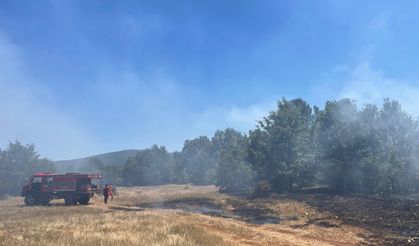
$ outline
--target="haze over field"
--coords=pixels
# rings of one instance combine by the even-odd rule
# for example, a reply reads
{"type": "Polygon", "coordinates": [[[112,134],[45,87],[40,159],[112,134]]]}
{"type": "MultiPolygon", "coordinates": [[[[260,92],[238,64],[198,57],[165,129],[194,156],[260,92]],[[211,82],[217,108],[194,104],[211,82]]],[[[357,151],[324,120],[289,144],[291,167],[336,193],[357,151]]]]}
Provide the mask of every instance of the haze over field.
{"type": "Polygon", "coordinates": [[[323,107],[325,101],[347,97],[357,100],[359,105],[366,103],[381,104],[384,96],[398,100],[406,111],[417,116],[419,101],[419,62],[418,3],[414,1],[395,2],[391,1],[267,1],[230,1],[226,2],[206,1],[123,1],[53,1],[3,1],[0,4],[0,146],[3,150],[9,141],[19,140],[24,143],[35,143],[40,154],[55,160],[75,158],[124,149],[143,149],[153,144],[166,145],[169,151],[180,150],[185,140],[204,135],[210,136],[218,129],[229,127],[245,132],[254,128],[256,122],[275,108],[276,99],[302,97],[311,104],[323,107]]]}
{"type": "Polygon", "coordinates": [[[342,0],[306,1],[283,0],[279,1],[235,0],[218,1],[108,0],[1,0],[0,5],[0,245],[204,245],[417,245],[419,240],[419,21],[417,1],[342,0]]]}

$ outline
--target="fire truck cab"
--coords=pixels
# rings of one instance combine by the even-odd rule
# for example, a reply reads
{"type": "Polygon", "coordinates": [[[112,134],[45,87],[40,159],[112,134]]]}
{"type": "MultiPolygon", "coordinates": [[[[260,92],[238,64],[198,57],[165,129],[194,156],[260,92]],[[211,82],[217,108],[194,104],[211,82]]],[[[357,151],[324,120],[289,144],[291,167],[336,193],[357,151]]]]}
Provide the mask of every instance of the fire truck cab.
{"type": "Polygon", "coordinates": [[[91,174],[69,173],[64,174],[42,173],[35,173],[30,179],[28,183],[22,189],[21,196],[25,198],[24,200],[25,204],[31,206],[40,204],[42,205],[46,205],[53,199],[65,199],[65,205],[74,205],[78,203],[85,205],[87,204],[96,191],[100,190],[100,185],[92,183],[92,179],[96,179],[100,181],[102,177],[100,174],[91,174]]]}

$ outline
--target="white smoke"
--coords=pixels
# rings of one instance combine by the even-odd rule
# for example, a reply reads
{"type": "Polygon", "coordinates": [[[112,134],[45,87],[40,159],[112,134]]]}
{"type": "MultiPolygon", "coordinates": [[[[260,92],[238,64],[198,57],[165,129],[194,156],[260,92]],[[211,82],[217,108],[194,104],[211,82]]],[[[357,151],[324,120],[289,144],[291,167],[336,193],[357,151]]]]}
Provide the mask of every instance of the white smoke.
{"type": "Polygon", "coordinates": [[[75,156],[90,154],[92,149],[97,147],[75,116],[65,113],[54,107],[53,102],[53,94],[46,88],[37,83],[27,71],[27,65],[24,60],[25,56],[24,52],[6,38],[0,32],[0,143],[2,148],[9,141],[13,141],[18,140],[25,144],[34,143],[41,155],[51,158],[71,158],[75,156]]]}
{"type": "Polygon", "coordinates": [[[343,83],[342,89],[339,95],[340,98],[347,97],[355,100],[360,104],[372,103],[380,106],[383,102],[383,98],[389,97],[390,99],[394,99],[400,102],[404,110],[411,114],[418,116],[419,114],[419,89],[419,83],[408,82],[395,78],[390,78],[384,75],[381,71],[373,69],[367,61],[359,64],[352,69],[349,79],[343,83]]]}

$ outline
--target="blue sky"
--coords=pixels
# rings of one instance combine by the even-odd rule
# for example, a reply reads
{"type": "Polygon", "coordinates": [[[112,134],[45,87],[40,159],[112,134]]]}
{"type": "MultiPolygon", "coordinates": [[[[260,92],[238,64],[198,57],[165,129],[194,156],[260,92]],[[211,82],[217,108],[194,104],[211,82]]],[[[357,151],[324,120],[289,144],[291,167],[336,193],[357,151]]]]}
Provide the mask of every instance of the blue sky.
{"type": "Polygon", "coordinates": [[[184,140],[203,135],[212,135],[215,130],[230,127],[246,132],[255,126],[256,121],[274,109],[276,99],[301,97],[313,105],[323,106],[325,101],[347,97],[357,100],[359,104],[372,103],[380,104],[385,96],[398,99],[410,114],[419,114],[419,18],[417,1],[349,1],[344,0],[316,1],[131,1],[69,1],[65,0],[35,1],[4,0],[0,2],[0,146],[5,147],[8,141],[20,140],[25,143],[34,143],[41,155],[56,159],[68,159],[116,150],[148,147],[154,144],[165,145],[170,150],[180,150],[184,140]]]}

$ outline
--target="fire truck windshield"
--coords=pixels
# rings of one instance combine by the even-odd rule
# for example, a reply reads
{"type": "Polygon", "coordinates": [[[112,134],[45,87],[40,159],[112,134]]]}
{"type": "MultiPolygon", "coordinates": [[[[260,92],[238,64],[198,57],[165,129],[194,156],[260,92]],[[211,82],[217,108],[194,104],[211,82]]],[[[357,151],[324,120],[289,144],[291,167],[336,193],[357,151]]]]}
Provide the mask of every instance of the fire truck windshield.
{"type": "Polygon", "coordinates": [[[42,177],[33,177],[32,182],[33,183],[42,183],[42,177]]]}

